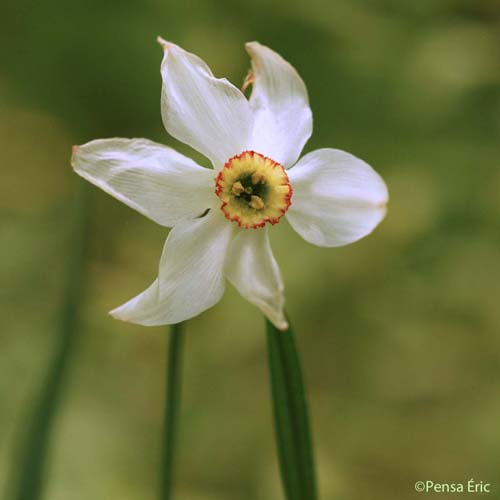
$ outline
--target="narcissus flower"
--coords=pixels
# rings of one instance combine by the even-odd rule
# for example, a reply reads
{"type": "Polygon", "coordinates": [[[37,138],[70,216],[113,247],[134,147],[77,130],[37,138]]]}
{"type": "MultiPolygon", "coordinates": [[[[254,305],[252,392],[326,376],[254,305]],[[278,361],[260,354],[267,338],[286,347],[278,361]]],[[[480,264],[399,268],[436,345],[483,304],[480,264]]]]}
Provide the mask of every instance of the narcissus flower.
{"type": "Polygon", "coordinates": [[[297,160],[312,131],[312,115],[305,85],[294,68],[274,51],[256,42],[245,44],[253,67],[246,84],[254,85],[249,99],[226,79],[217,79],[201,59],[172,43],[158,39],[165,50],[160,72],[163,80],[161,108],[164,125],[169,134],[197,150],[210,160],[213,168],[205,168],[172,149],[145,139],[112,139],[96,140],[74,148],[72,166],[79,175],[161,225],[171,228],[160,259],[158,279],[142,293],[111,312],[118,319],[145,325],[173,324],[195,316],[216,304],[223,295],[226,279],[233,284],[242,296],[260,309],[278,328],[287,329],[287,323],[283,311],[284,298],[281,274],[270,247],[268,229],[286,218],[297,233],[310,243],[325,247],[341,246],[355,241],[370,233],[384,217],[388,198],[387,188],[380,176],[365,162],[345,152],[334,149],[318,149],[297,160]]]}

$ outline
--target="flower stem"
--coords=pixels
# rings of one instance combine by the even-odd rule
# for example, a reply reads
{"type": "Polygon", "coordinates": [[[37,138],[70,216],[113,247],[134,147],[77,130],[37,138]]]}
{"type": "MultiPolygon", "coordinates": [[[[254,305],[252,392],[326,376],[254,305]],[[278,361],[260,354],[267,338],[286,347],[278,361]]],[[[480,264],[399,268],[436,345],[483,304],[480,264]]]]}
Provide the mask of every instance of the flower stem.
{"type": "Polygon", "coordinates": [[[171,327],[168,349],[168,363],[166,369],[166,393],[165,410],[162,465],[160,497],[160,500],[170,500],[172,496],[172,492],[177,426],[180,403],[181,391],[182,354],[183,342],[183,323],[178,323],[171,327]]]}
{"type": "Polygon", "coordinates": [[[280,331],[266,319],[269,362],[273,410],[275,425],[276,441],[282,481],[287,500],[317,500],[317,493],[311,437],[307,405],[299,358],[297,353],[293,331],[291,327],[286,331],[280,331]]]}
{"type": "Polygon", "coordinates": [[[62,399],[70,361],[74,352],[78,329],[78,311],[82,300],[84,279],[83,272],[85,260],[86,240],[88,222],[89,188],[84,182],[78,181],[72,224],[71,245],[68,262],[66,291],[57,327],[58,331],[56,344],[48,370],[45,376],[32,409],[32,413],[22,432],[20,444],[8,486],[8,500],[37,500],[43,497],[44,483],[50,450],[50,443],[54,428],[55,419],[62,399]]]}

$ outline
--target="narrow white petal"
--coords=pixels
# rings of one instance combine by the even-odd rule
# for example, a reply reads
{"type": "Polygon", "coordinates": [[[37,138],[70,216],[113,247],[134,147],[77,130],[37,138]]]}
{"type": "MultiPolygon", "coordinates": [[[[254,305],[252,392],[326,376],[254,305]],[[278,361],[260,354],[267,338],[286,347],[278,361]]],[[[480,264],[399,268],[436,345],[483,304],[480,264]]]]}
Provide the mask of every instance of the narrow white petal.
{"type": "Polygon", "coordinates": [[[162,117],[168,133],[202,153],[211,160],[215,168],[220,168],[231,157],[242,152],[247,146],[251,132],[253,120],[249,104],[242,92],[225,79],[216,79],[208,66],[198,57],[169,42],[159,39],[165,51],[161,69],[163,82],[162,93],[162,117]]]}
{"type": "Polygon", "coordinates": [[[284,316],[283,309],[284,302],[283,289],[284,289],[278,265],[272,253],[266,228],[262,229],[246,229],[240,230],[231,245],[225,270],[227,278],[237,289],[242,296],[261,310],[278,329],[288,329],[288,324],[284,316]]]}
{"type": "Polygon", "coordinates": [[[295,69],[277,53],[257,42],[246,43],[246,49],[252,59],[252,69],[255,79],[251,96],[250,102],[254,115],[254,124],[252,140],[249,148],[267,156],[287,167],[291,166],[295,163],[312,132],[312,114],[309,105],[306,86],[295,69]]]}
{"type": "Polygon", "coordinates": [[[353,242],[369,234],[385,216],[388,197],[387,187],[381,177],[365,162],[343,151],[331,149],[321,149],[312,152],[303,157],[288,173],[294,191],[291,206],[287,213],[287,218],[294,229],[306,240],[316,245],[329,247],[340,246],[353,242]]]}
{"type": "Polygon", "coordinates": [[[228,248],[234,232],[234,225],[229,223],[219,211],[211,210],[206,216],[173,228],[170,233],[165,244],[159,267],[159,276],[147,290],[109,313],[115,318],[130,322],[149,326],[171,324],[186,320],[197,315],[216,304],[224,293],[224,275],[223,268],[228,248]]]}
{"type": "Polygon", "coordinates": [[[196,163],[172,149],[145,139],[115,139],[95,140],[81,146],[76,146],[73,151],[72,165],[76,173],[126,204],[160,224],[169,227],[187,218],[195,218],[204,212],[210,205],[213,189],[213,170],[200,167],[196,163]]]}

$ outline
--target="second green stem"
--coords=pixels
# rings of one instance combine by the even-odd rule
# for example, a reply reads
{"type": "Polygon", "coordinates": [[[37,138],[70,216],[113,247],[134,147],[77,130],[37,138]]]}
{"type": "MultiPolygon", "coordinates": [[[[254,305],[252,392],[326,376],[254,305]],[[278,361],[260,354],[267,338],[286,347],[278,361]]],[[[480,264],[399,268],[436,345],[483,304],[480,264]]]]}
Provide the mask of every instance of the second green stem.
{"type": "Polygon", "coordinates": [[[181,395],[182,357],[183,341],[183,323],[172,325],[171,329],[167,355],[168,357],[166,371],[166,392],[163,447],[160,500],[170,500],[172,497],[174,466],[179,409],[180,405],[181,395]]]}
{"type": "Polygon", "coordinates": [[[267,320],[267,332],[269,363],[271,380],[272,398],[276,437],[282,481],[287,500],[317,500],[317,493],[312,444],[306,396],[299,358],[297,352],[293,331],[291,327],[286,331],[280,331],[271,323],[267,320]]]}

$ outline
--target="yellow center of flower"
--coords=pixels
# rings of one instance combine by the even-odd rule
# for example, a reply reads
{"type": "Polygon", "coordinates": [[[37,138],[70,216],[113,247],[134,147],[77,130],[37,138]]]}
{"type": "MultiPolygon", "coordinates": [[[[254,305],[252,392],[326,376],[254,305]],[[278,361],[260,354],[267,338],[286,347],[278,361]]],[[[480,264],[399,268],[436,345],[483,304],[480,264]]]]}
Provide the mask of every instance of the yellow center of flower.
{"type": "Polygon", "coordinates": [[[292,189],[285,170],[282,165],[254,151],[246,151],[228,160],[216,178],[216,194],[222,200],[221,209],[228,220],[236,222],[243,228],[254,228],[263,227],[268,222],[275,225],[291,205],[292,189]]]}

